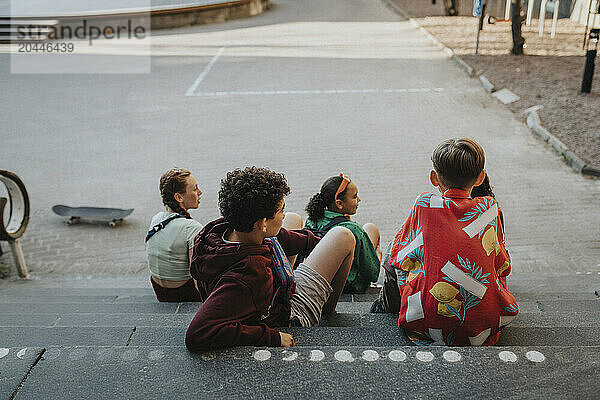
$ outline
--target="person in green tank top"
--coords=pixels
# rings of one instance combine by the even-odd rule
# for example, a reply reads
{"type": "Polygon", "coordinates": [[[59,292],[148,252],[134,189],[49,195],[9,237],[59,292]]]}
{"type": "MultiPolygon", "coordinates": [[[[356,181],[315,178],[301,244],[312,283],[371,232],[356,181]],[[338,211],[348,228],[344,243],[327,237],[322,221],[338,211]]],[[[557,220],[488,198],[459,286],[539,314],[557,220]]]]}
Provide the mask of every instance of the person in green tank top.
{"type": "Polygon", "coordinates": [[[308,214],[308,218],[305,225],[308,229],[317,230],[327,230],[334,226],[341,226],[349,229],[355,237],[356,243],[353,263],[343,293],[364,293],[370,286],[372,282],[376,282],[379,274],[381,255],[379,230],[375,224],[369,223],[362,226],[351,220],[350,216],[355,214],[361,200],[358,194],[358,187],[353,181],[343,174],[329,178],[324,182],[319,193],[312,196],[305,209],[308,214]]]}

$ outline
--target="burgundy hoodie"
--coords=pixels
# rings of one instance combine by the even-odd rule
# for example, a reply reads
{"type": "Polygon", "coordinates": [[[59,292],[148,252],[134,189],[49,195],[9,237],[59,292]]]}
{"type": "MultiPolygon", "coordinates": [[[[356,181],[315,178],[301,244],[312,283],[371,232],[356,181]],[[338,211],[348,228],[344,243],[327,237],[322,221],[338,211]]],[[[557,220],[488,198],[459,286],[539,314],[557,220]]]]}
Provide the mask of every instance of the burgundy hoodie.
{"type": "MultiPolygon", "coordinates": [[[[191,351],[199,351],[241,345],[268,346],[281,346],[280,333],[272,327],[289,325],[290,308],[288,300],[278,295],[269,311],[273,295],[273,278],[270,266],[273,264],[268,246],[226,242],[223,238],[226,232],[232,230],[229,223],[221,218],[207,224],[195,239],[190,268],[192,277],[197,281],[199,292],[203,302],[188,328],[186,335],[186,346],[191,351]]],[[[288,256],[299,254],[308,255],[320,240],[307,230],[289,231],[282,228],[278,234],[277,239],[288,256]]]]}

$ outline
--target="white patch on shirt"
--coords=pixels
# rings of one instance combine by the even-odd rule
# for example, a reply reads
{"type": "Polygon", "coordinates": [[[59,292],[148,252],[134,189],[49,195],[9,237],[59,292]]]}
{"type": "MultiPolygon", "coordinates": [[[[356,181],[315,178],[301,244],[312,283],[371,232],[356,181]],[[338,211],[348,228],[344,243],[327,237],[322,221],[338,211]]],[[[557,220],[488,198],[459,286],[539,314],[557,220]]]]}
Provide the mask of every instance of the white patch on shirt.
{"type": "Polygon", "coordinates": [[[498,216],[498,207],[497,203],[493,203],[495,204],[487,210],[482,214],[474,221],[468,225],[463,229],[468,235],[471,239],[486,227],[486,226],[498,216]]]}
{"type": "Polygon", "coordinates": [[[406,322],[410,322],[418,320],[424,318],[424,312],[422,307],[421,298],[421,293],[420,291],[416,293],[407,297],[407,303],[406,322]]]}
{"type": "Polygon", "coordinates": [[[469,337],[469,340],[472,346],[481,346],[489,336],[491,332],[491,328],[488,328],[479,334],[474,337],[469,337]]]}
{"type": "Polygon", "coordinates": [[[407,244],[402,250],[401,249],[397,255],[396,261],[397,263],[402,261],[406,255],[420,246],[423,245],[423,235],[421,231],[409,244],[407,244]]]}
{"type": "Polygon", "coordinates": [[[443,199],[442,197],[436,195],[432,195],[430,201],[430,208],[444,208],[444,204],[443,199]]]}
{"type": "Polygon", "coordinates": [[[443,337],[442,330],[440,329],[434,329],[430,328],[428,329],[430,337],[435,341],[432,345],[445,345],[445,343],[443,337]]]}
{"type": "Polygon", "coordinates": [[[500,319],[499,326],[502,327],[507,325],[511,323],[516,317],[516,315],[502,316],[501,314],[500,319]]]}
{"type": "Polygon", "coordinates": [[[448,261],[445,266],[440,271],[446,275],[461,286],[470,293],[476,296],[480,299],[482,299],[486,293],[487,287],[483,284],[477,281],[470,276],[465,273],[453,264],[452,262],[448,261]]]}

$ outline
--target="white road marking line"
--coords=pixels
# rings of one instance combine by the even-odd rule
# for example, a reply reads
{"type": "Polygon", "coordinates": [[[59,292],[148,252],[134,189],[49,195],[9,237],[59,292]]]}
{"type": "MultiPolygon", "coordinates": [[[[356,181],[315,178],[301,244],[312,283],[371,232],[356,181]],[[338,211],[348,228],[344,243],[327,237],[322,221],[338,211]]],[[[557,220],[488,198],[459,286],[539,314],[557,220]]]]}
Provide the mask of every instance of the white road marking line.
{"type": "Polygon", "coordinates": [[[483,284],[477,281],[470,276],[465,273],[453,264],[452,262],[448,261],[445,265],[440,271],[446,275],[461,286],[470,293],[481,299],[483,298],[488,288],[483,284]]]}
{"type": "Polygon", "coordinates": [[[545,357],[541,352],[535,351],[528,351],[526,354],[526,358],[533,362],[541,362],[545,361],[545,357]]]}
{"type": "Polygon", "coordinates": [[[194,96],[195,91],[206,76],[209,73],[213,66],[224,51],[225,47],[221,47],[217,53],[212,59],[195,81],[186,92],[185,96],[194,96]]]}
{"type": "Polygon", "coordinates": [[[421,88],[405,89],[401,88],[397,89],[334,89],[312,90],[279,90],[257,91],[229,91],[201,92],[195,93],[195,91],[202,80],[210,70],[209,65],[198,78],[196,82],[186,91],[186,96],[191,97],[239,96],[261,96],[284,95],[312,95],[310,94],[321,95],[350,94],[376,94],[381,93],[385,94],[394,93],[416,93],[441,92],[445,90],[444,88],[421,88]]]}

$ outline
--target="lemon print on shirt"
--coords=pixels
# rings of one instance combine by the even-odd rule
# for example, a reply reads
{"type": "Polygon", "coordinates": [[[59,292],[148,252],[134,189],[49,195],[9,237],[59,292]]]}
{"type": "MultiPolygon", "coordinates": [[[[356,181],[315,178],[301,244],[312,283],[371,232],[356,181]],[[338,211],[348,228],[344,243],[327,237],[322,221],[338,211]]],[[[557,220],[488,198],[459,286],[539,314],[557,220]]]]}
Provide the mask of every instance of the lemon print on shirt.
{"type": "Polygon", "coordinates": [[[400,266],[400,269],[408,273],[407,277],[406,282],[412,281],[419,273],[423,271],[421,261],[417,260],[413,260],[407,257],[403,261],[400,266]]]}
{"type": "Polygon", "coordinates": [[[459,294],[459,290],[452,285],[448,283],[444,282],[437,282],[429,291],[432,296],[438,301],[438,314],[451,318],[456,316],[448,309],[447,305],[453,308],[458,312],[459,312],[462,306],[462,302],[455,297],[459,294]]]}
{"type": "Polygon", "coordinates": [[[500,251],[500,246],[497,238],[496,229],[493,227],[489,228],[484,234],[482,238],[482,245],[485,251],[488,256],[495,250],[497,256],[500,251]]]}

